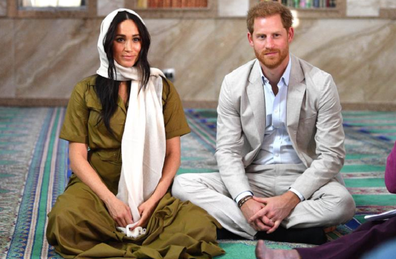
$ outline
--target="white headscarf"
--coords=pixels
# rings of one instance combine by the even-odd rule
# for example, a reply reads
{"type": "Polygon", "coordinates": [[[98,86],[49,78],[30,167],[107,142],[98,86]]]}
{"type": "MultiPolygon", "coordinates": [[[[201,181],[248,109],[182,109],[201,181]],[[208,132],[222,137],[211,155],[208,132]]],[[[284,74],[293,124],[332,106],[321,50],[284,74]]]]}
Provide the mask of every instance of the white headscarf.
{"type": "MultiPolygon", "coordinates": [[[[120,177],[117,197],[124,202],[129,205],[135,224],[140,219],[140,215],[138,211],[138,206],[152,195],[161,177],[165,154],[166,142],[164,122],[162,110],[162,78],[163,74],[159,69],[153,68],[150,69],[150,77],[146,87],[139,91],[141,87],[141,73],[137,67],[124,67],[120,65],[114,60],[116,68],[115,78],[120,81],[127,81],[132,80],[127,114],[121,148],[122,160],[122,168],[120,177]]],[[[105,17],[101,25],[100,35],[98,41],[98,48],[100,59],[100,66],[96,73],[103,77],[108,78],[108,60],[104,48],[103,43],[110,25],[117,13],[124,11],[128,12],[136,16],[144,23],[140,16],[132,10],[122,8],[114,11],[105,17]]]]}

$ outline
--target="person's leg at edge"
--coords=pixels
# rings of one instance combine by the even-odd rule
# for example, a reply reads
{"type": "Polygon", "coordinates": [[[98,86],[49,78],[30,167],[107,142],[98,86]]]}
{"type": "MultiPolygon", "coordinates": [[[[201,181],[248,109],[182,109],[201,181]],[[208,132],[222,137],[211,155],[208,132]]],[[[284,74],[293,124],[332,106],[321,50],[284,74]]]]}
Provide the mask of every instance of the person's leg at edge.
{"type": "Polygon", "coordinates": [[[256,254],[256,258],[261,259],[270,259],[268,258],[275,259],[301,259],[300,255],[299,254],[296,250],[282,250],[278,249],[274,250],[269,248],[265,246],[265,244],[263,240],[258,240],[255,252],[256,254]]]}
{"type": "Polygon", "coordinates": [[[392,218],[388,220],[380,222],[366,222],[353,232],[334,241],[329,242],[323,245],[310,248],[297,248],[293,250],[273,250],[266,247],[263,241],[258,241],[256,248],[256,256],[260,259],[282,258],[291,259],[295,258],[298,259],[315,259],[313,258],[329,259],[333,258],[342,259],[360,258],[365,253],[376,247],[380,244],[392,239],[392,238],[396,238],[396,218],[392,218]]]}

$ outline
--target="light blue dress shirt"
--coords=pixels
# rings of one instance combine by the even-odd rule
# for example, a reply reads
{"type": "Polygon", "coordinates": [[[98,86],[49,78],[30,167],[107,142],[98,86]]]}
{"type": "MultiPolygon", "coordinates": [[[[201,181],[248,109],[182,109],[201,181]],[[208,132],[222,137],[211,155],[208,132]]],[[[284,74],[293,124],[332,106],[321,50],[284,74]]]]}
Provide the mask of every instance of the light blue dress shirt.
{"type": "Polygon", "coordinates": [[[290,76],[291,64],[291,58],[289,58],[289,62],[286,69],[277,85],[279,90],[276,97],[268,80],[263,74],[261,68],[260,70],[262,77],[264,91],[266,111],[266,122],[264,138],[260,152],[252,164],[298,164],[302,163],[294,149],[286,128],[287,120],[287,95],[290,76]]]}

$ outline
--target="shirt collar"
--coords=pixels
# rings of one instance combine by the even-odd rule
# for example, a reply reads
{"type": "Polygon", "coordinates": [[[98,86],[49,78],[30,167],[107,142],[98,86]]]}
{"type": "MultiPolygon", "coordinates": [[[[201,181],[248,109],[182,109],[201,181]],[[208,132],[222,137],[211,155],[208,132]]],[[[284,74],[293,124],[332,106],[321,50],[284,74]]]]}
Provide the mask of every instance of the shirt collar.
{"type": "MultiPolygon", "coordinates": [[[[278,81],[278,85],[281,85],[283,82],[283,85],[288,86],[290,78],[291,64],[291,57],[289,54],[289,61],[287,66],[279,82],[278,81]]],[[[262,80],[263,84],[269,83],[269,80],[265,77],[261,68],[261,66],[259,67],[262,80]]]]}

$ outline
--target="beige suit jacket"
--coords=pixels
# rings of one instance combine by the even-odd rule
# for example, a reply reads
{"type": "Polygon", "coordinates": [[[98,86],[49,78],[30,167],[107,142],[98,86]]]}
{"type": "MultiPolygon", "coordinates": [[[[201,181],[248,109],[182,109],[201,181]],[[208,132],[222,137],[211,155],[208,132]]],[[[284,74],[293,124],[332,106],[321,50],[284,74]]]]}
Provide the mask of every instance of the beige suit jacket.
{"type": "MultiPolygon", "coordinates": [[[[287,130],[296,153],[307,168],[291,187],[300,192],[305,198],[309,198],[314,192],[334,178],[343,183],[340,173],[345,157],[344,141],[345,137],[342,124],[341,106],[336,86],[331,76],[327,73],[296,57],[291,55],[291,70],[287,98],[287,130]]],[[[238,68],[226,76],[222,85],[219,99],[218,110],[216,156],[221,177],[233,199],[242,192],[251,189],[245,171],[259,153],[263,140],[266,122],[265,100],[260,71],[259,61],[255,59],[238,68]]]]}

